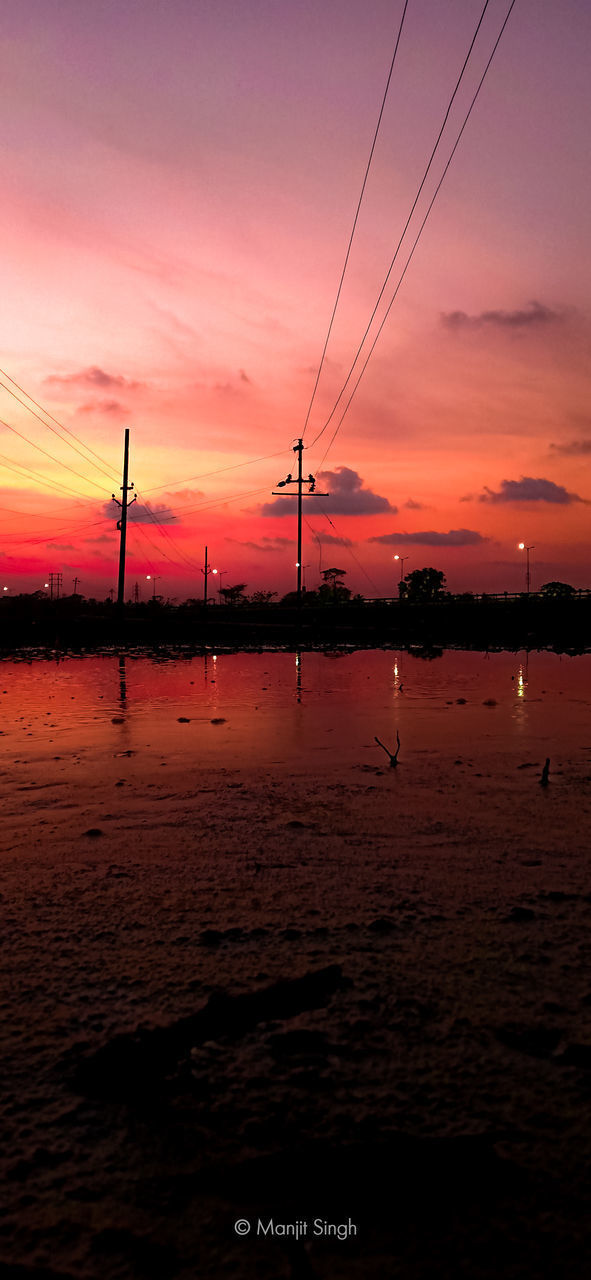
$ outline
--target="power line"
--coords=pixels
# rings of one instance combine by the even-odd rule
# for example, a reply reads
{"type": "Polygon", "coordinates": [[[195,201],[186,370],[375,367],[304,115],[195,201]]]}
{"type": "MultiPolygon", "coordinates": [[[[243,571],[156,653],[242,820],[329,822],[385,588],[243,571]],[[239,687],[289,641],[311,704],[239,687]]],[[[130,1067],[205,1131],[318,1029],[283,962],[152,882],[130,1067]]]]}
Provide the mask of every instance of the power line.
{"type": "Polygon", "coordinates": [[[4,420],[0,418],[0,424],[16,435],[32,447],[41,453],[55,463],[60,467],[64,468],[81,479],[99,489],[104,493],[106,487],[98,483],[72,468],[67,464],[58,459],[26,436],[4,420]]]}
{"type": "Polygon", "coordinates": [[[403,281],[441,187],[448,171],[493,59],[516,1],[511,0],[511,3],[480,80],[469,107],[458,135],[423,219],[416,237],[387,309],[384,315],[352,391],[317,471],[320,472],[361,381],[403,281]]]}
{"type": "Polygon", "coordinates": [[[27,478],[31,477],[41,484],[60,493],[68,493],[87,502],[93,500],[86,494],[81,494],[59,481],[52,481],[44,478],[38,473],[29,468],[25,467],[24,464],[16,464],[11,460],[0,454],[0,459],[4,464],[6,468],[18,474],[24,475],[27,478]]]}
{"type": "MultiPolygon", "coordinates": [[[[118,476],[118,473],[111,467],[109,463],[83,442],[80,437],[73,432],[62,423],[43,406],[38,402],[4,370],[0,368],[0,375],[6,378],[42,412],[45,416],[49,418],[66,433],[81,444],[84,449],[100,462],[102,462],[109,470],[112,476],[118,476]]],[[[1,386],[30,412],[42,422],[49,430],[54,430],[51,426],[31,410],[27,404],[14,394],[11,389],[0,382],[1,386]]],[[[69,446],[74,448],[76,452],[81,453],[74,445],[69,446]]],[[[57,432],[53,432],[61,439],[63,439],[57,432]]],[[[87,457],[84,461],[91,461],[87,457]]],[[[70,444],[67,440],[63,443],[70,444]]],[[[102,471],[102,467],[96,468],[102,471]]]]}
{"type": "Polygon", "coordinates": [[[279,451],[259,458],[252,459],[239,463],[226,466],[207,473],[203,473],[174,482],[170,482],[146,489],[143,493],[152,493],[164,489],[172,489],[176,485],[185,484],[193,481],[211,477],[229,471],[281,456],[288,451],[285,448],[279,451]]]}
{"type": "Polygon", "coordinates": [[[332,409],[322,428],[309,447],[313,448],[329,425],[343,396],[355,368],[372,325],[410,223],[429,173],[454,102],[464,75],[490,0],[485,0],[481,14],[445,113],[444,118],[428,162],[392,259],[368,323],[344,383],[332,409]]]}
{"type": "Polygon", "coordinates": [[[301,437],[305,435],[324,364],[327,349],[335,318],[348,265],[358,220],[380,128],[389,90],[409,0],[405,0],[404,6],[388,75],[364,176],[358,201],[333,308],[311,397],[301,437]]]}
{"type": "Polygon", "coordinates": [[[379,595],[378,589],[368,573],[356,556],[346,539],[339,535],[338,531],[333,521],[326,511],[320,509],[322,514],[334,530],[343,546],[361,571],[365,576],[375,592],[379,595]]]}

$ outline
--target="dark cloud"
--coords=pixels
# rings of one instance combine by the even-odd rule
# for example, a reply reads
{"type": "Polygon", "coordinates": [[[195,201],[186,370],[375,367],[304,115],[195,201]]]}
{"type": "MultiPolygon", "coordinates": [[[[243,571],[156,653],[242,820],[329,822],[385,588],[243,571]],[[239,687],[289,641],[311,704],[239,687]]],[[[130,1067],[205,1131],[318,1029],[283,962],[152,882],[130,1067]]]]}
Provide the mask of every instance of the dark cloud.
{"type": "Polygon", "coordinates": [[[412,499],[408,499],[404,504],[405,508],[413,510],[421,510],[425,509],[425,505],[412,499]]]}
{"type": "Polygon", "coordinates": [[[75,550],[74,544],[64,544],[50,541],[46,545],[51,548],[57,550],[64,551],[71,550],[75,550]]]}
{"type": "Polygon", "coordinates": [[[572,503],[586,501],[576,494],[568,492],[564,487],[544,478],[521,477],[518,481],[504,479],[501,483],[500,490],[496,492],[485,486],[485,492],[478,497],[481,502],[504,503],[537,502],[541,501],[557,505],[567,505],[572,503]]]}
{"type": "Polygon", "coordinates": [[[489,541],[488,538],[475,531],[463,529],[445,532],[429,531],[408,533],[400,532],[371,537],[369,541],[393,546],[404,545],[447,546],[463,546],[476,545],[489,541]]]}
{"type": "Polygon", "coordinates": [[[239,545],[258,552],[274,552],[282,550],[287,546],[293,545],[293,539],[283,538],[285,537],[272,538],[264,536],[259,543],[252,541],[244,541],[227,536],[224,540],[235,545],[239,545]]]}
{"type": "Polygon", "coordinates": [[[85,544],[103,544],[107,543],[112,544],[115,540],[114,533],[104,533],[95,537],[89,537],[82,540],[85,544]]]}
{"type": "Polygon", "coordinates": [[[450,330],[473,329],[488,327],[513,330],[524,330],[533,327],[542,327],[558,323],[563,319],[563,314],[536,301],[532,301],[526,309],[509,311],[499,310],[489,310],[471,316],[459,310],[441,314],[441,323],[450,330]]]}
{"type": "Polygon", "coordinates": [[[329,533],[321,532],[318,533],[314,532],[314,539],[322,545],[333,545],[346,546],[348,547],[354,545],[351,539],[344,537],[339,537],[329,533]]]}
{"type": "MultiPolygon", "coordinates": [[[[150,504],[150,508],[138,501],[128,505],[127,523],[151,524],[165,524],[178,523],[178,517],[174,515],[170,508],[164,504],[150,504]]],[[[115,501],[111,500],[104,504],[102,509],[104,515],[117,521],[120,519],[120,508],[115,501]]]]}
{"type": "Polygon", "coordinates": [[[121,375],[110,374],[97,366],[91,366],[79,372],[65,375],[51,375],[44,380],[44,385],[49,386],[85,385],[99,388],[104,390],[122,388],[133,391],[141,386],[140,382],[128,379],[121,375]]]}
{"type": "Polygon", "coordinates": [[[110,415],[120,415],[127,414],[129,411],[127,407],[117,400],[111,399],[109,400],[95,401],[87,402],[77,408],[76,413],[81,414],[98,413],[110,415]]]}
{"type": "MultiPolygon", "coordinates": [[[[396,513],[398,509],[390,504],[389,500],[363,487],[363,480],[356,471],[346,467],[341,467],[333,472],[321,472],[317,477],[317,492],[328,492],[329,496],[318,501],[323,512],[339,515],[364,515],[385,512],[396,513]]],[[[294,515],[295,505],[293,498],[278,497],[274,502],[263,504],[261,514],[265,516],[294,515]]],[[[317,500],[313,500],[305,505],[313,510],[317,500]]],[[[291,488],[295,496],[295,487],[291,488]]]]}
{"type": "Polygon", "coordinates": [[[585,456],[591,454],[591,438],[586,439],[575,440],[562,444],[551,443],[550,448],[557,453],[568,456],[585,456]]]}

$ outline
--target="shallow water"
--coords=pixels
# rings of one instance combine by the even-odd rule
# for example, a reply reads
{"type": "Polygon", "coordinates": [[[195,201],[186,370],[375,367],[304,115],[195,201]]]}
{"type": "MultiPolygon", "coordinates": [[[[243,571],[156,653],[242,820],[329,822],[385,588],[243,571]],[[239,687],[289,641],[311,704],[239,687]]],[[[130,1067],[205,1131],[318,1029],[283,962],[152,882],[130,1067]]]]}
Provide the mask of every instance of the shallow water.
{"type": "Polygon", "coordinates": [[[0,738],[0,767],[5,780],[12,764],[43,766],[48,777],[75,764],[109,772],[157,765],[165,762],[195,769],[282,766],[295,772],[324,772],[350,764],[387,765],[387,757],[375,741],[376,735],[392,749],[400,733],[400,764],[423,753],[468,754],[475,760],[502,755],[532,763],[567,752],[585,761],[591,748],[591,655],[567,657],[548,652],[514,654],[447,651],[430,661],[407,652],[369,650],[349,653],[238,653],[180,658],[116,655],[24,662],[4,661],[0,667],[0,697],[3,714],[0,738]]]}

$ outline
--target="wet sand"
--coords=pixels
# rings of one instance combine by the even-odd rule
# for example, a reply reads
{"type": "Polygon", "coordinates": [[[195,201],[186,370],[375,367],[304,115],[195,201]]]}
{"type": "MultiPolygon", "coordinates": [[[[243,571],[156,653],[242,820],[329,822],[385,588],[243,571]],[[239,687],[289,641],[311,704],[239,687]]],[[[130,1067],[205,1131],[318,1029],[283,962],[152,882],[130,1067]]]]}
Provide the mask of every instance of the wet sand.
{"type": "Polygon", "coordinates": [[[505,754],[468,741],[458,757],[436,748],[403,753],[395,770],[379,751],[352,764],[328,757],[323,775],[303,766],[209,768],[120,757],[99,774],[90,757],[67,771],[29,766],[2,775],[3,1128],[2,1169],[10,1194],[0,1225],[1,1275],[89,1278],[320,1277],[326,1280],[444,1277],[577,1278],[588,1272],[587,1220],[591,1145],[591,981],[589,975],[591,765],[579,750],[552,762],[549,787],[538,784],[543,758],[513,744],[505,754]],[[307,1238],[260,1235],[259,1224],[308,1222],[307,1238]],[[310,1237],[315,1221],[356,1225],[356,1235],[310,1237]],[[252,1224],[244,1239],[234,1231],[238,1218],[252,1224]]]}

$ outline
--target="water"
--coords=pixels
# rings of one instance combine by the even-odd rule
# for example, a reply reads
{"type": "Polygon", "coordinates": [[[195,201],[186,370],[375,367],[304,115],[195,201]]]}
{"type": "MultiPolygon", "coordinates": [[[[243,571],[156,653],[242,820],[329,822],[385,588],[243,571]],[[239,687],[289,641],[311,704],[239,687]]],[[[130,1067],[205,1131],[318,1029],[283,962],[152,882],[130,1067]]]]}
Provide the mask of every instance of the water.
{"type": "Polygon", "coordinates": [[[591,747],[591,655],[567,657],[548,652],[527,654],[447,651],[430,662],[407,652],[369,650],[350,653],[239,653],[164,659],[152,656],[111,655],[26,662],[6,660],[0,666],[0,699],[3,712],[0,739],[0,768],[6,782],[14,763],[22,769],[34,764],[49,776],[65,771],[71,764],[116,773],[124,766],[135,771],[167,763],[197,771],[220,768],[277,767],[300,773],[326,771],[357,763],[387,766],[387,758],[375,742],[375,736],[394,748],[398,730],[402,744],[400,762],[428,752],[523,761],[568,753],[588,760],[591,747]]]}

